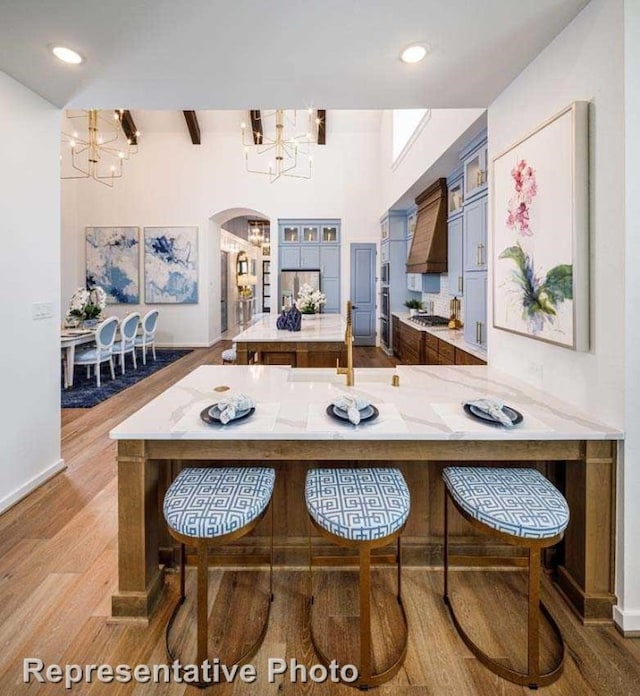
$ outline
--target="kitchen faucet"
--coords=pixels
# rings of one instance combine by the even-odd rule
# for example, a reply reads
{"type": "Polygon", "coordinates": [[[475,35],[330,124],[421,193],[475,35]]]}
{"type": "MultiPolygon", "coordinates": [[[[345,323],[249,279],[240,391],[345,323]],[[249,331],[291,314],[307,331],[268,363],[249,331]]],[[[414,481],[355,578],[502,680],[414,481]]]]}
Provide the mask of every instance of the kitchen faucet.
{"type": "Polygon", "coordinates": [[[347,348],[347,368],[340,367],[338,358],[337,362],[337,374],[346,374],[346,386],[354,386],[353,348],[352,310],[352,304],[351,300],[347,300],[346,321],[345,341],[347,348]]]}

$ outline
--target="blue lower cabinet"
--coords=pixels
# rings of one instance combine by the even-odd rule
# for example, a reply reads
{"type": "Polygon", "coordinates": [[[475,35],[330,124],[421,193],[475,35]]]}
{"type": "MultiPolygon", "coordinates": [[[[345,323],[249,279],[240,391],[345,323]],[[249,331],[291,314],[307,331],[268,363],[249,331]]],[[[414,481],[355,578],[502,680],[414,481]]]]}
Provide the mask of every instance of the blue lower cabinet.
{"type": "Polygon", "coordinates": [[[486,348],[487,334],[486,318],[487,314],[487,274],[483,272],[474,272],[465,274],[464,326],[464,337],[467,342],[481,348],[486,348]]]}

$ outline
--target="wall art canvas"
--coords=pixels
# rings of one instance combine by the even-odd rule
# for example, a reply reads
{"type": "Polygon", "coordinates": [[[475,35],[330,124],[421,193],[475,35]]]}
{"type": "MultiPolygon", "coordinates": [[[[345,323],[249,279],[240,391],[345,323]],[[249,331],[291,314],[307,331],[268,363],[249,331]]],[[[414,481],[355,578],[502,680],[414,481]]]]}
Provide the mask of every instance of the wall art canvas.
{"type": "Polygon", "coordinates": [[[138,304],[140,300],[139,283],[140,240],[139,227],[87,227],[85,231],[86,261],[86,287],[101,286],[107,295],[107,304],[138,304]]]}
{"type": "Polygon", "coordinates": [[[198,227],[144,227],[145,254],[144,258],[145,276],[145,301],[150,304],[161,303],[190,304],[198,302],[198,256],[197,249],[198,227]]]}
{"type": "Polygon", "coordinates": [[[493,159],[493,327],[576,350],[589,350],[588,224],[588,102],[575,102],[493,159]]]}

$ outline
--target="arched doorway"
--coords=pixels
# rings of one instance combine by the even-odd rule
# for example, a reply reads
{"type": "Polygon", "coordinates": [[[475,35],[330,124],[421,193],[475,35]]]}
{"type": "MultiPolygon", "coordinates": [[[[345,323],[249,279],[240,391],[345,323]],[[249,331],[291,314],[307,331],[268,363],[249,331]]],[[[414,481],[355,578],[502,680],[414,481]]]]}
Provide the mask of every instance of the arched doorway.
{"type": "Polygon", "coordinates": [[[219,211],[210,217],[212,233],[210,303],[212,310],[209,319],[211,335],[231,336],[246,323],[254,312],[261,312],[270,307],[270,286],[268,274],[270,270],[270,231],[272,223],[268,215],[255,209],[236,207],[219,211]],[[249,239],[249,232],[258,220],[266,235],[265,241],[266,245],[249,239]],[[246,255],[248,263],[243,274],[239,274],[237,263],[239,253],[246,255]],[[217,275],[219,282],[214,281],[217,275]]]}

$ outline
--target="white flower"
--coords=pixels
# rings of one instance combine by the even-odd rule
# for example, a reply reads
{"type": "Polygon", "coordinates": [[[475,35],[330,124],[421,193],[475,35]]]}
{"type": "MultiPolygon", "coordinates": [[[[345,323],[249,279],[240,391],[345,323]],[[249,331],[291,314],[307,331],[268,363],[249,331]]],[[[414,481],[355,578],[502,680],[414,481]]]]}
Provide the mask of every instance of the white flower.
{"type": "Polygon", "coordinates": [[[298,294],[296,303],[300,311],[310,313],[319,311],[321,305],[326,302],[326,295],[318,290],[314,290],[310,285],[305,283],[301,287],[298,294]]]}
{"type": "Polygon", "coordinates": [[[98,318],[100,314],[106,305],[106,293],[101,287],[96,286],[90,290],[83,288],[78,288],[72,296],[65,316],[67,322],[73,319],[81,320],[98,318]]]}

